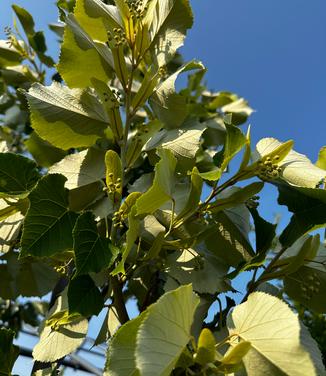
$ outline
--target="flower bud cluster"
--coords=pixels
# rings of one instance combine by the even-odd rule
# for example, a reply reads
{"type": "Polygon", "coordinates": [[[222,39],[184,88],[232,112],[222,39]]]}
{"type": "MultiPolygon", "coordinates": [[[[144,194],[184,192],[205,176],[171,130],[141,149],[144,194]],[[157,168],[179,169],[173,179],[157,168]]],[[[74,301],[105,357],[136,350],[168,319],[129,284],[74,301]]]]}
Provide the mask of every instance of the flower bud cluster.
{"type": "Polygon", "coordinates": [[[254,209],[258,207],[259,206],[259,202],[257,201],[261,198],[258,196],[253,196],[247,200],[246,203],[245,203],[248,208],[252,208],[254,209]]]}
{"type": "Polygon", "coordinates": [[[134,142],[140,144],[143,142],[141,138],[142,136],[143,135],[148,133],[149,132],[149,128],[147,124],[143,123],[139,124],[137,124],[136,128],[136,132],[132,138],[132,142],[134,142]]]}
{"type": "MultiPolygon", "coordinates": [[[[107,191],[111,194],[113,194],[117,191],[121,189],[121,178],[118,178],[115,183],[112,182],[108,183],[107,191]]],[[[113,173],[109,173],[109,178],[113,179],[113,173]]]]}
{"type": "Polygon", "coordinates": [[[119,106],[123,105],[123,102],[121,98],[121,94],[117,91],[119,90],[113,88],[112,90],[111,88],[111,92],[110,94],[106,92],[103,93],[104,101],[105,102],[110,102],[113,106],[115,109],[119,108],[119,106]]]}
{"type": "Polygon", "coordinates": [[[107,32],[108,38],[107,44],[108,46],[111,41],[114,45],[114,47],[118,47],[123,45],[126,43],[127,39],[126,40],[126,35],[122,28],[118,27],[114,28],[113,29],[113,33],[109,31],[107,32]]]}
{"type": "Polygon", "coordinates": [[[4,29],[7,39],[6,43],[8,44],[9,48],[13,47],[14,48],[20,53],[23,58],[27,58],[29,57],[27,52],[22,46],[17,39],[12,30],[10,27],[6,26],[4,29]]]}
{"type": "Polygon", "coordinates": [[[123,228],[124,227],[123,222],[127,217],[126,213],[120,208],[119,210],[115,212],[112,218],[114,228],[115,227],[123,228]]]}
{"type": "Polygon", "coordinates": [[[167,76],[168,75],[168,71],[166,66],[161,66],[158,70],[158,76],[159,74],[160,78],[163,78],[167,76]]]}
{"type": "Polygon", "coordinates": [[[143,0],[133,0],[129,2],[127,1],[124,2],[128,5],[131,14],[131,18],[134,20],[138,20],[142,19],[147,11],[148,7],[147,5],[143,6],[143,0]]]}
{"type": "Polygon", "coordinates": [[[311,299],[314,294],[318,294],[320,290],[320,281],[316,272],[314,272],[307,277],[305,281],[302,282],[301,287],[302,297],[307,300],[311,299]]]}
{"type": "Polygon", "coordinates": [[[258,170],[257,174],[260,179],[268,181],[272,180],[277,179],[282,171],[282,167],[279,166],[278,163],[280,156],[277,155],[273,157],[273,159],[270,157],[263,158],[261,161],[258,162],[258,170]]]}
{"type": "Polygon", "coordinates": [[[54,266],[54,270],[59,274],[64,276],[65,275],[67,274],[67,269],[66,265],[60,265],[58,266],[54,266]]]}

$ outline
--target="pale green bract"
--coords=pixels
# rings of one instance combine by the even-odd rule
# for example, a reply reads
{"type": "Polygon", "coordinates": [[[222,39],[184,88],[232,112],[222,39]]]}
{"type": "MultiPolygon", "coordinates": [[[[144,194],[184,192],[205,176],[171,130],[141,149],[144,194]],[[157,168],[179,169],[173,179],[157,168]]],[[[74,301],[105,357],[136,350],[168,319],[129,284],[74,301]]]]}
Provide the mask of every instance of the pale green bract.
{"type": "Polygon", "coordinates": [[[252,346],[247,355],[242,359],[248,376],[283,375],[291,376],[324,375],[325,373],[318,347],[306,329],[302,327],[297,316],[286,303],[275,297],[261,292],[257,292],[250,294],[247,301],[234,308],[227,320],[227,326],[235,344],[239,341],[249,341],[252,346]]]}
{"type": "MultiPolygon", "coordinates": [[[[320,184],[326,177],[326,171],[314,165],[306,156],[295,151],[291,150],[285,158],[278,164],[282,169],[281,178],[291,185],[301,187],[314,188],[320,184]]],[[[281,142],[273,138],[264,138],[257,143],[256,148],[256,154],[253,156],[257,159],[267,155],[270,153],[282,144],[281,142]]]]}

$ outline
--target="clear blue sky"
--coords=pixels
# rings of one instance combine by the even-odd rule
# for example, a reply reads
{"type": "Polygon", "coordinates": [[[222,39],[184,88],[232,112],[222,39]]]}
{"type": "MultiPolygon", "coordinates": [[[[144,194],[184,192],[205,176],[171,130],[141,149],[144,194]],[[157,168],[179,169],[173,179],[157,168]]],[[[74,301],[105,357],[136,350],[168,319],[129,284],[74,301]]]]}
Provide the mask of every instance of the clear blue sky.
{"type": "MultiPolygon", "coordinates": [[[[325,120],[326,100],[325,90],[326,84],[326,0],[192,0],[195,17],[195,26],[189,34],[185,46],[182,51],[186,60],[194,58],[202,60],[209,70],[206,77],[209,88],[216,91],[223,90],[233,91],[246,98],[257,111],[251,118],[253,142],[257,142],[260,138],[271,136],[284,140],[294,138],[296,150],[305,154],[315,161],[319,148],[326,144],[325,120]]],[[[38,28],[45,30],[48,36],[51,56],[58,57],[58,48],[54,34],[47,29],[47,24],[56,21],[57,15],[53,0],[17,0],[16,3],[27,8],[34,16],[38,28]]],[[[285,213],[284,209],[279,209],[274,206],[276,195],[272,188],[267,188],[265,197],[261,205],[262,213],[271,221],[275,212],[285,213]]],[[[15,2],[8,0],[0,0],[0,28],[2,32],[4,26],[11,24],[12,13],[10,6],[15,2]]]]}

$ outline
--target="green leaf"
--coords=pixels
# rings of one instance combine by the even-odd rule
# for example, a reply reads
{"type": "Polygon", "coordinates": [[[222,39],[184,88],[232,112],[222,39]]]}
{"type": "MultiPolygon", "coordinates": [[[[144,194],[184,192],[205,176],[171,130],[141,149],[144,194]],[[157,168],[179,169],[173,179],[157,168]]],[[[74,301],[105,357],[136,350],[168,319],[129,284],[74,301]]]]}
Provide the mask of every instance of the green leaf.
{"type": "Polygon", "coordinates": [[[255,182],[243,187],[233,187],[229,189],[224,191],[222,194],[218,195],[218,198],[210,204],[208,205],[208,209],[212,212],[216,213],[223,210],[234,207],[240,204],[244,204],[263,189],[264,184],[260,182],[255,182]]]}
{"type": "Polygon", "coordinates": [[[225,292],[230,290],[230,287],[225,278],[229,267],[224,263],[210,255],[206,255],[202,256],[192,249],[184,249],[181,254],[179,252],[175,252],[167,257],[165,270],[168,275],[181,284],[184,285],[191,283],[194,291],[203,294],[214,294],[217,292],[225,292]]]}
{"type": "Polygon", "coordinates": [[[283,375],[294,376],[319,375],[324,373],[324,369],[319,351],[317,345],[307,332],[301,326],[297,316],[290,308],[287,304],[277,298],[261,292],[255,292],[249,296],[247,301],[235,307],[235,308],[228,317],[227,324],[230,335],[241,340],[250,342],[252,346],[248,353],[244,356],[243,361],[248,376],[283,375]]]}
{"type": "Polygon", "coordinates": [[[247,139],[245,135],[241,131],[238,127],[231,125],[226,125],[226,140],[223,151],[223,157],[221,165],[218,165],[223,172],[225,169],[236,154],[240,152],[242,148],[246,145],[247,139]]]}
{"type": "Polygon", "coordinates": [[[25,218],[21,242],[21,255],[25,256],[29,254],[40,257],[49,256],[71,249],[73,245],[72,232],[77,216],[78,215],[68,210],[68,190],[63,187],[66,179],[63,175],[53,174],[42,178],[29,196],[30,202],[30,207],[25,218]]]}
{"type": "Polygon", "coordinates": [[[70,190],[88,185],[97,182],[102,181],[105,175],[104,152],[95,148],[89,148],[89,149],[73,154],[68,155],[63,159],[49,169],[49,174],[61,174],[66,177],[65,187],[70,190]]]}
{"type": "Polygon", "coordinates": [[[41,139],[36,133],[37,132],[32,132],[29,138],[25,142],[27,149],[31,154],[35,160],[40,166],[45,167],[49,167],[56,163],[65,157],[66,153],[60,149],[53,146],[47,142],[41,139]]]}
{"type": "Polygon", "coordinates": [[[15,333],[11,329],[7,329],[3,327],[0,330],[0,376],[11,376],[12,374],[11,372],[15,362],[19,355],[19,347],[14,345],[13,344],[14,337],[15,333]]]}
{"type": "MultiPolygon", "coordinates": [[[[149,102],[159,120],[164,124],[166,128],[177,128],[181,125],[188,115],[190,109],[184,96],[176,93],[175,84],[179,74],[192,70],[204,70],[205,68],[201,62],[195,60],[185,64],[174,73],[161,83],[158,86],[150,98],[149,102]]],[[[184,0],[180,0],[181,3],[184,0]]]]}
{"type": "Polygon", "coordinates": [[[26,95],[30,106],[32,127],[41,138],[59,148],[65,150],[76,147],[85,147],[92,146],[98,138],[104,135],[104,131],[107,126],[108,119],[103,107],[95,96],[89,91],[75,90],[71,90],[53,81],[50,87],[45,87],[38,83],[33,85],[26,95]]]}
{"type": "Polygon", "coordinates": [[[0,153],[0,197],[26,197],[28,193],[36,184],[40,177],[40,175],[36,167],[35,162],[25,157],[16,154],[10,153],[0,153]]]}
{"type": "MultiPolygon", "coordinates": [[[[306,261],[310,259],[314,259],[317,253],[320,243],[320,238],[319,234],[315,235],[316,236],[311,236],[303,237],[303,242],[300,246],[292,257],[288,257],[282,260],[289,262],[281,268],[280,272],[285,275],[291,274],[297,271],[306,261]]],[[[294,243],[292,247],[296,246],[294,243]]]]}
{"type": "Polygon", "coordinates": [[[58,280],[58,274],[47,263],[29,258],[18,259],[18,254],[15,252],[9,252],[0,258],[3,262],[0,266],[0,270],[2,277],[2,282],[0,285],[0,296],[4,299],[16,299],[19,295],[26,297],[36,296],[41,297],[52,291],[58,280]]]}
{"type": "Polygon", "coordinates": [[[158,0],[149,5],[149,10],[144,20],[144,24],[150,25],[149,31],[151,42],[149,48],[152,54],[152,57],[158,66],[165,66],[173,57],[178,48],[182,46],[184,41],[187,29],[191,28],[193,21],[192,11],[188,0],[170,0],[166,1],[158,0]]]}
{"type": "Polygon", "coordinates": [[[162,375],[169,375],[191,337],[190,331],[194,316],[195,310],[199,303],[199,298],[193,293],[191,285],[186,285],[165,294],[156,302],[147,309],[147,313],[139,328],[137,335],[136,358],[136,364],[139,371],[142,376],[162,375]]]}
{"type": "Polygon", "coordinates": [[[89,34],[91,38],[98,40],[102,42],[106,42],[108,38],[107,34],[108,26],[111,28],[117,27],[121,27],[122,23],[120,14],[116,6],[110,5],[106,5],[103,1],[99,0],[77,0],[76,5],[74,9],[74,14],[83,29],[89,34]]]}
{"type": "Polygon", "coordinates": [[[110,340],[108,348],[107,359],[105,367],[104,376],[140,376],[139,372],[136,368],[136,360],[135,356],[136,342],[136,338],[139,327],[143,320],[147,312],[143,312],[141,315],[123,325],[110,340]]]}
{"type": "Polygon", "coordinates": [[[133,98],[131,104],[133,111],[135,111],[140,107],[144,105],[147,100],[151,95],[158,82],[159,78],[159,75],[152,66],[146,73],[143,79],[140,87],[133,98]]]}
{"type": "MultiPolygon", "coordinates": [[[[62,358],[71,353],[81,346],[85,339],[88,328],[88,320],[81,318],[76,318],[67,324],[61,325],[54,331],[50,326],[46,326],[43,322],[39,341],[33,349],[33,359],[45,363],[55,361],[62,358]]],[[[67,310],[68,307],[67,302],[67,298],[64,296],[59,296],[54,306],[49,313],[49,317],[50,317],[59,312],[67,310]]]]}
{"type": "Polygon", "coordinates": [[[156,164],[155,169],[155,174],[153,184],[151,188],[138,199],[136,203],[137,211],[137,215],[147,214],[151,214],[166,202],[172,198],[173,187],[174,177],[174,173],[176,165],[176,160],[172,153],[166,149],[162,149],[159,153],[161,160],[156,164]]]}
{"type": "Polygon", "coordinates": [[[27,36],[35,33],[34,29],[35,25],[33,18],[30,13],[23,8],[15,4],[12,7],[22,26],[27,36]]]}
{"type": "Polygon", "coordinates": [[[20,52],[13,47],[9,45],[7,40],[0,40],[0,67],[2,68],[19,65],[23,58],[20,52]]]}
{"type": "Polygon", "coordinates": [[[72,279],[69,284],[68,289],[68,296],[69,314],[77,313],[87,318],[94,315],[98,315],[102,309],[104,304],[104,300],[99,290],[92,279],[89,275],[85,275],[72,279]]]}
{"type": "Polygon", "coordinates": [[[325,227],[326,221],[326,191],[322,189],[314,189],[295,187],[295,188],[289,185],[282,184],[278,184],[279,195],[278,202],[281,205],[286,205],[290,211],[294,213],[289,223],[280,236],[279,240],[283,246],[289,246],[295,242],[299,238],[303,235],[319,227],[325,227]]]}
{"type": "Polygon", "coordinates": [[[231,114],[232,116],[231,118],[232,124],[239,125],[244,123],[247,119],[254,111],[248,104],[248,102],[243,98],[239,98],[228,104],[224,105],[221,109],[225,114],[231,114]]]}
{"type": "Polygon", "coordinates": [[[249,241],[248,234],[250,230],[249,211],[244,205],[239,205],[239,206],[214,214],[215,231],[210,233],[205,239],[205,243],[209,251],[229,265],[236,267],[241,262],[250,260],[255,254],[249,241]]]}
{"type": "Polygon", "coordinates": [[[83,30],[74,16],[70,14],[65,19],[65,26],[63,42],[61,46],[61,50],[59,63],[57,67],[60,74],[70,88],[84,88],[92,86],[91,79],[94,78],[106,82],[112,77],[114,63],[112,54],[108,47],[104,43],[97,41],[93,41],[91,37],[83,30]],[[92,69],[88,69],[91,65],[92,69]]]}
{"type": "Polygon", "coordinates": [[[202,193],[203,181],[196,167],[194,167],[191,174],[191,189],[186,204],[181,211],[180,211],[175,219],[174,223],[175,227],[179,220],[187,218],[193,214],[197,209],[200,199],[202,193]]]}
{"type": "Polygon", "coordinates": [[[97,230],[96,224],[94,216],[91,212],[85,212],[78,217],[73,232],[75,259],[76,269],[76,273],[75,277],[86,274],[90,272],[99,272],[105,268],[109,267],[114,262],[116,255],[116,251],[108,239],[101,238],[97,230]]]}
{"type": "Polygon", "coordinates": [[[188,124],[190,125],[185,124],[184,126],[177,129],[173,129],[169,130],[163,129],[150,138],[143,148],[144,151],[148,151],[157,148],[161,147],[165,149],[169,149],[173,153],[175,157],[180,159],[185,158],[194,158],[199,148],[201,136],[205,129],[204,124],[197,122],[188,124]]]}
{"type": "Polygon", "coordinates": [[[325,146],[320,149],[317,162],[316,161],[316,166],[319,168],[326,170],[326,146],[325,146]]]}
{"type": "Polygon", "coordinates": [[[285,291],[292,299],[317,312],[322,313],[326,313],[326,297],[324,292],[326,287],[326,271],[325,267],[326,259],[326,252],[325,247],[321,244],[319,254],[312,260],[310,257],[305,264],[298,269],[295,273],[288,275],[284,278],[284,287],[285,291]]]}
{"type": "Polygon", "coordinates": [[[19,202],[9,206],[5,200],[1,199],[0,202],[0,237],[0,253],[5,253],[9,251],[14,245],[17,238],[19,234],[22,223],[24,217],[22,213],[22,209],[20,206],[19,202]]]}
{"type": "Polygon", "coordinates": [[[215,348],[216,342],[215,338],[213,334],[208,328],[203,328],[199,336],[197,347],[197,351],[195,357],[195,361],[203,366],[216,360],[216,350],[215,348]]]}
{"type": "Polygon", "coordinates": [[[230,348],[230,351],[227,352],[221,361],[224,365],[236,365],[240,363],[243,357],[247,354],[251,347],[251,343],[246,341],[238,342],[235,346],[230,348]]]}
{"type": "Polygon", "coordinates": [[[264,255],[269,249],[276,234],[276,230],[277,224],[273,224],[267,221],[260,216],[258,210],[249,206],[248,208],[254,221],[255,231],[256,250],[256,254],[264,255]]]}

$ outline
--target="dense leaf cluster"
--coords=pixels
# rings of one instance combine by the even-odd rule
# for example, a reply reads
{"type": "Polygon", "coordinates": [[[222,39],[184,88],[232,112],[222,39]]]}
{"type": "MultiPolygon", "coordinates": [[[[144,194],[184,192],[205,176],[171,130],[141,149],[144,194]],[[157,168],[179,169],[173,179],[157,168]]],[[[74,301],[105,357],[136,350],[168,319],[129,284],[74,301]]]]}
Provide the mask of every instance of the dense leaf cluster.
{"type": "MultiPolygon", "coordinates": [[[[316,164],[294,150],[292,141],[281,142],[273,138],[265,138],[252,148],[249,128],[245,133],[242,128],[253,111],[244,99],[228,92],[210,92],[203,82],[206,69],[200,61],[182,62],[177,52],[194,20],[188,0],[85,0],[69,1],[59,0],[60,23],[51,26],[61,40],[60,58],[50,85],[45,85],[46,67],[52,67],[55,62],[47,55],[43,32],[36,31],[32,16],[23,8],[12,6],[25,34],[21,34],[18,27],[7,29],[8,41],[0,41],[0,111],[1,115],[0,192],[0,271],[1,275],[0,296],[0,375],[10,375],[19,350],[12,344],[14,333],[5,327],[19,331],[23,322],[40,327],[40,338],[32,353],[38,367],[51,374],[65,356],[77,350],[86,337],[90,318],[105,310],[106,316],[94,345],[107,343],[108,350],[104,374],[122,376],[246,374],[250,375],[323,375],[325,371],[319,349],[296,313],[286,302],[295,301],[320,314],[326,313],[326,248],[314,230],[326,225],[326,151],[322,149],[316,164]],[[293,217],[279,235],[275,225],[260,217],[257,195],[268,182],[279,189],[279,205],[286,205],[293,217]],[[253,273],[240,303],[235,306],[233,282],[246,271],[253,273]],[[49,304],[19,303],[18,297],[41,297],[51,292],[49,304]],[[175,82],[186,71],[189,77],[185,87],[178,91],[175,82]],[[130,320],[129,300],[137,301],[138,316],[130,320]],[[11,312],[16,312],[18,321],[13,321],[11,312]]],[[[317,338],[315,327],[303,316],[317,338]]]]}

